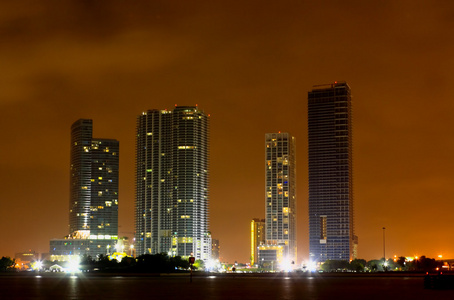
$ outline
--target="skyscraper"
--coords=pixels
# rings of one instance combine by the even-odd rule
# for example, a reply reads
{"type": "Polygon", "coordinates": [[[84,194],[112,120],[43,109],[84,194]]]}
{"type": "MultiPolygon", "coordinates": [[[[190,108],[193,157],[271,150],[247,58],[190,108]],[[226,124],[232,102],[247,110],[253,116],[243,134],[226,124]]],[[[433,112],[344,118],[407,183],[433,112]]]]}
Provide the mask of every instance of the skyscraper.
{"type": "Polygon", "coordinates": [[[150,110],[137,117],[136,170],[136,205],[135,226],[136,248],[137,254],[153,254],[165,252],[171,255],[186,256],[194,255],[198,259],[208,260],[211,255],[211,235],[208,228],[209,224],[208,208],[209,200],[209,131],[208,116],[196,107],[188,106],[176,106],[173,111],[161,110],[150,110]]]}
{"type": "Polygon", "coordinates": [[[266,243],[269,245],[279,245],[283,246],[283,261],[296,263],[297,254],[296,233],[296,177],[295,138],[288,133],[269,133],[265,135],[265,184],[266,188],[265,193],[265,221],[266,243]]]}
{"type": "Polygon", "coordinates": [[[308,93],[308,125],[309,153],[309,228],[310,260],[314,262],[323,262],[327,260],[349,260],[356,257],[357,238],[354,233],[353,202],[352,141],[352,127],[351,94],[350,88],[345,81],[333,84],[314,86],[313,90],[308,93]]]}
{"type": "Polygon", "coordinates": [[[118,238],[118,191],[119,169],[119,141],[111,139],[92,138],[92,119],[80,119],[71,126],[70,171],[69,227],[69,235],[63,240],[51,240],[50,252],[54,255],[77,255],[86,254],[94,257],[99,254],[108,254],[110,248],[114,248],[118,238]]]}

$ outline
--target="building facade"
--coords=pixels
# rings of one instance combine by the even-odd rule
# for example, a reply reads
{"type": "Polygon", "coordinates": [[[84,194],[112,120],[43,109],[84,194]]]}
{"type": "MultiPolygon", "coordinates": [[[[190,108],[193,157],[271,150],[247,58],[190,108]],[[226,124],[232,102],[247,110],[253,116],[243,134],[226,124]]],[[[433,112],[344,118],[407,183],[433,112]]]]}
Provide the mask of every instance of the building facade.
{"type": "Polygon", "coordinates": [[[319,263],[329,260],[350,260],[356,258],[357,238],[354,232],[353,203],[352,138],[352,116],[350,87],[345,82],[337,83],[326,85],[316,86],[308,94],[308,110],[309,196],[309,228],[310,260],[319,263]]]}
{"type": "Polygon", "coordinates": [[[266,244],[283,246],[283,261],[296,264],[297,254],[296,231],[296,179],[295,138],[288,133],[269,133],[265,135],[265,232],[266,244]]]}
{"type": "Polygon", "coordinates": [[[211,236],[209,230],[209,218],[208,214],[209,192],[209,117],[196,107],[188,106],[176,106],[173,111],[161,110],[150,110],[143,113],[137,119],[136,168],[136,200],[135,233],[137,255],[146,254],[167,253],[172,256],[180,256],[187,257],[193,255],[198,259],[208,260],[211,255],[211,236]]]}
{"type": "Polygon", "coordinates": [[[258,246],[266,244],[265,243],[265,219],[263,219],[254,218],[251,222],[250,228],[251,232],[251,256],[250,258],[251,262],[251,266],[253,266],[258,263],[258,246]]]}
{"type": "Polygon", "coordinates": [[[212,244],[211,259],[214,260],[219,260],[220,258],[220,246],[219,239],[212,239],[212,244]]]}
{"type": "Polygon", "coordinates": [[[118,238],[118,192],[119,170],[119,144],[118,140],[93,138],[92,133],[93,125],[91,119],[80,119],[71,126],[70,171],[69,229],[69,235],[63,239],[51,240],[50,245],[50,255],[80,255],[85,254],[94,257],[100,254],[107,254],[110,247],[114,247],[118,238]]]}

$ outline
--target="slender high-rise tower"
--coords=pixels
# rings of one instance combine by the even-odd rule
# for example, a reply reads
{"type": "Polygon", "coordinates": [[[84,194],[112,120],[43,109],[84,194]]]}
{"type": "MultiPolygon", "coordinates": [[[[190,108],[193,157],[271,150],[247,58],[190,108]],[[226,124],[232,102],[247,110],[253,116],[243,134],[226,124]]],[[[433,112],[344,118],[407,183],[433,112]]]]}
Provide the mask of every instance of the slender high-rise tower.
{"type": "Polygon", "coordinates": [[[254,218],[251,222],[251,255],[250,259],[251,263],[251,266],[258,263],[258,247],[265,244],[265,221],[264,219],[254,218]]]}
{"type": "Polygon", "coordinates": [[[173,111],[161,110],[152,110],[142,113],[137,119],[136,178],[136,206],[135,227],[136,249],[138,255],[145,254],[167,253],[172,256],[189,256],[193,255],[198,259],[208,260],[211,255],[211,236],[208,228],[209,224],[208,207],[209,199],[209,131],[208,116],[196,107],[188,106],[176,106],[173,111]]]}
{"type": "Polygon", "coordinates": [[[352,141],[352,120],[350,87],[345,82],[335,83],[327,85],[315,86],[313,90],[308,93],[308,125],[309,153],[309,230],[310,260],[319,263],[329,260],[349,260],[356,257],[357,238],[354,233],[353,202],[352,141]]]}
{"type": "Polygon", "coordinates": [[[50,240],[50,253],[55,256],[76,255],[89,255],[95,258],[99,254],[105,255],[113,251],[118,239],[118,195],[119,173],[119,141],[111,139],[92,138],[92,119],[80,119],[72,124],[71,131],[70,166],[69,230],[69,235],[63,239],[50,240]]]}
{"type": "Polygon", "coordinates": [[[283,246],[283,259],[285,263],[291,263],[296,264],[297,253],[296,232],[296,177],[295,138],[288,133],[269,133],[265,135],[265,200],[265,222],[266,244],[271,245],[283,246]]]}

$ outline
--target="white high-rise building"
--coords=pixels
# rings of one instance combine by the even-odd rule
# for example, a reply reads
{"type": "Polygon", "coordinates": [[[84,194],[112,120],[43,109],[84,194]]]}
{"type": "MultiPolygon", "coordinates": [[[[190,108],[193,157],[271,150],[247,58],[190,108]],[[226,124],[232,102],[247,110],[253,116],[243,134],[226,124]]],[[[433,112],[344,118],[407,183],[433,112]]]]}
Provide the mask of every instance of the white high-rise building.
{"type": "Polygon", "coordinates": [[[284,263],[296,264],[297,254],[296,231],[296,177],[295,138],[288,133],[267,133],[265,136],[265,172],[266,176],[265,183],[266,188],[265,193],[265,222],[266,244],[279,246],[283,247],[282,259],[284,263]]]}
{"type": "Polygon", "coordinates": [[[135,234],[137,255],[148,254],[167,253],[171,256],[178,256],[187,257],[192,255],[197,259],[208,260],[211,256],[211,236],[209,230],[209,213],[208,209],[209,197],[209,118],[202,110],[192,106],[176,106],[173,111],[163,110],[150,110],[143,113],[137,119],[136,170],[136,199],[135,234]]]}

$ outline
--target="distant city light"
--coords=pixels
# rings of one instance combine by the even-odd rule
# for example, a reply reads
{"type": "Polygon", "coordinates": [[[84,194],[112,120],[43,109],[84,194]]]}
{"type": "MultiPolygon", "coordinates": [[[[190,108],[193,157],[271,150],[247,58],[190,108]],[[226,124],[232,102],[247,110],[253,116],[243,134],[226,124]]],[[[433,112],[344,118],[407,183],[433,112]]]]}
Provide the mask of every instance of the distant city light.
{"type": "Polygon", "coordinates": [[[79,267],[80,260],[78,256],[75,256],[70,259],[68,268],[67,272],[72,273],[80,272],[79,267]]]}
{"type": "Polygon", "coordinates": [[[316,270],[316,263],[313,261],[309,261],[308,266],[308,270],[311,272],[315,272],[316,270]]]}
{"type": "Polygon", "coordinates": [[[43,264],[41,261],[36,261],[33,267],[33,269],[38,271],[42,268],[43,264]]]}
{"type": "Polygon", "coordinates": [[[292,270],[292,264],[290,259],[287,258],[283,260],[280,266],[282,271],[289,272],[293,271],[292,270]]]}

